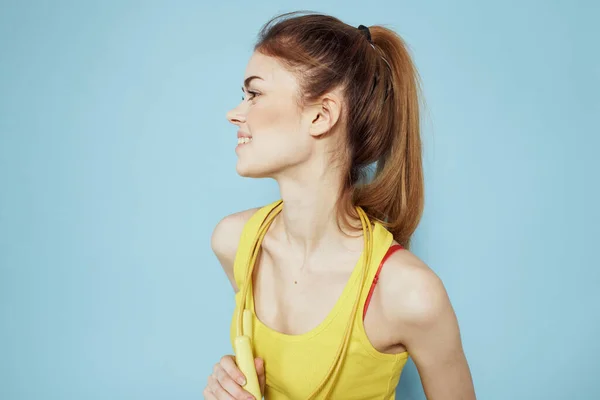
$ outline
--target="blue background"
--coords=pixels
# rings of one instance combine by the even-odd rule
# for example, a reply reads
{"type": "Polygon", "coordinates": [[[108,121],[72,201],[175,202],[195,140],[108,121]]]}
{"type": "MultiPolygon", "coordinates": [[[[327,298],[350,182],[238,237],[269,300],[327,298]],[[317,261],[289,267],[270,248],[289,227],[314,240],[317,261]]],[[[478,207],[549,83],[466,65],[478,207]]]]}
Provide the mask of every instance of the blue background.
{"type": "MultiPolygon", "coordinates": [[[[599,399],[600,267],[597,255],[600,217],[599,162],[600,69],[598,48],[600,7],[593,1],[436,1],[300,2],[268,0],[251,2],[1,1],[0,18],[0,399],[198,399],[214,363],[231,351],[227,335],[234,300],[230,284],[209,247],[211,230],[224,215],[278,199],[275,181],[240,178],[235,171],[236,129],[225,120],[225,113],[239,102],[244,71],[260,26],[278,12],[306,9],[332,14],[352,25],[386,24],[407,40],[421,75],[427,107],[423,110],[427,207],[412,249],[442,277],[459,319],[464,346],[479,399],[599,399]]],[[[416,367],[409,360],[398,389],[401,400],[424,398],[416,367]]]]}

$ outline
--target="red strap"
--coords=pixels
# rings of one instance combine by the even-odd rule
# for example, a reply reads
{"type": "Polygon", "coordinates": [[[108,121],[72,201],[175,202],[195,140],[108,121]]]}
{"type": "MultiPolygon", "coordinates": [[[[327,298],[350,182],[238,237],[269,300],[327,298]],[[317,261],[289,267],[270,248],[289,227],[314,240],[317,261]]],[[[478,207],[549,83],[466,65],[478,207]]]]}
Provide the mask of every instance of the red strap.
{"type": "Polygon", "coordinates": [[[363,312],[363,320],[364,320],[372,295],[379,278],[379,274],[383,265],[387,258],[397,250],[404,249],[400,244],[395,244],[390,247],[385,255],[382,260],[379,266],[374,278],[369,292],[366,300],[363,312]]]}

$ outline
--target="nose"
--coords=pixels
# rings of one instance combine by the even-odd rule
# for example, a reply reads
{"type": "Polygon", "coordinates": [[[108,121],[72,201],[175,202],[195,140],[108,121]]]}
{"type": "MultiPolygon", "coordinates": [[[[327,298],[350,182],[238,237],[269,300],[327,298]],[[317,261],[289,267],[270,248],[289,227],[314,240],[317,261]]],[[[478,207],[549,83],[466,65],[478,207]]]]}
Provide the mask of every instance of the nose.
{"type": "Polygon", "coordinates": [[[245,115],[242,111],[241,106],[241,104],[235,108],[227,112],[226,116],[229,122],[238,126],[244,123],[245,123],[246,119],[245,115]]]}

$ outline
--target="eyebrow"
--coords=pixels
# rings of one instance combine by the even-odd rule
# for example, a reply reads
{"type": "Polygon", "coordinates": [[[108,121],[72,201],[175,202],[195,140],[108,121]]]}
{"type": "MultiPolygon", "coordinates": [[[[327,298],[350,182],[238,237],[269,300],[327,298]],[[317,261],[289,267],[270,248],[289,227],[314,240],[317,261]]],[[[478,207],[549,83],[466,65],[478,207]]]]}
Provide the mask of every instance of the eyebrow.
{"type": "Polygon", "coordinates": [[[257,79],[264,80],[264,79],[258,76],[254,75],[252,76],[250,76],[244,80],[244,87],[243,85],[242,90],[244,90],[244,88],[247,88],[249,84],[253,79],[257,79]]]}

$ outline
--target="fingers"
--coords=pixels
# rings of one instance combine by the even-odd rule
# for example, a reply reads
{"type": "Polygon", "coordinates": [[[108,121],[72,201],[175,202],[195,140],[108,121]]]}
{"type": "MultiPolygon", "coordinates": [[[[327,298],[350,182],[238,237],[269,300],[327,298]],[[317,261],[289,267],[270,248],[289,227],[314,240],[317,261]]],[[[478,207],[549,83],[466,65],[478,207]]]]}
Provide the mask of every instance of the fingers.
{"type": "Polygon", "coordinates": [[[211,388],[210,390],[208,386],[204,389],[203,393],[204,399],[207,400],[218,400],[216,396],[212,393],[211,388]]]}
{"type": "Polygon", "coordinates": [[[235,400],[237,399],[225,390],[225,389],[214,375],[210,375],[208,381],[208,387],[217,400],[235,400]]]}
{"type": "Polygon", "coordinates": [[[261,358],[255,358],[255,365],[258,377],[259,383],[260,388],[262,393],[264,393],[266,381],[265,375],[264,360],[261,358]]]}
{"type": "Polygon", "coordinates": [[[255,358],[255,364],[256,370],[258,375],[264,374],[264,362],[262,358],[255,358]]]}
{"type": "Polygon", "coordinates": [[[241,385],[235,381],[228,371],[235,376],[243,378],[243,374],[239,370],[235,364],[234,359],[230,356],[225,356],[214,366],[212,375],[208,379],[208,390],[219,400],[250,400],[255,398],[250,393],[243,389],[241,385]]]}
{"type": "Polygon", "coordinates": [[[234,358],[231,356],[225,356],[221,358],[220,364],[230,377],[236,381],[240,385],[246,385],[246,380],[243,374],[239,369],[236,364],[234,358]]]}

